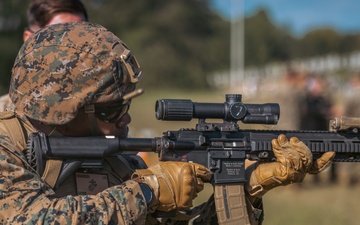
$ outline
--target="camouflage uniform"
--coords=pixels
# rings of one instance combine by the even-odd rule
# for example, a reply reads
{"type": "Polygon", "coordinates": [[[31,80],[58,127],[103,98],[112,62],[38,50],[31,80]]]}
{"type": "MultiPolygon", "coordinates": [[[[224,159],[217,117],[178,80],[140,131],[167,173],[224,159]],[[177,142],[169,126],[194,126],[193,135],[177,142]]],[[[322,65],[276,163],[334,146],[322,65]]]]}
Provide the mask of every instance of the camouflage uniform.
{"type": "Polygon", "coordinates": [[[36,33],[23,45],[15,62],[10,89],[10,94],[14,107],[12,112],[0,112],[0,224],[145,224],[146,215],[151,211],[147,206],[145,198],[137,182],[130,180],[118,185],[110,187],[93,195],[67,195],[57,193],[30,167],[24,152],[29,133],[36,131],[27,118],[33,119],[48,124],[61,125],[71,121],[77,114],[78,109],[89,103],[96,103],[117,102],[127,93],[133,91],[138,80],[137,74],[129,74],[129,64],[124,63],[124,54],[128,55],[129,51],[121,40],[101,26],[85,22],[60,24],[49,26],[36,33]]]}
{"type": "MultiPolygon", "coordinates": [[[[70,195],[55,198],[56,194],[52,188],[44,182],[38,174],[29,166],[23,153],[20,148],[14,145],[7,134],[8,131],[1,129],[0,150],[0,171],[1,175],[0,180],[0,224],[107,224],[144,224],[148,209],[142,193],[137,182],[131,180],[119,185],[111,187],[95,195],[80,195],[76,196],[70,195]]],[[[28,121],[22,121],[21,123],[24,130],[24,136],[35,130],[28,121]]]]}
{"type": "Polygon", "coordinates": [[[11,100],[8,94],[1,96],[0,97],[0,112],[5,111],[8,109],[11,104],[11,100]]]}

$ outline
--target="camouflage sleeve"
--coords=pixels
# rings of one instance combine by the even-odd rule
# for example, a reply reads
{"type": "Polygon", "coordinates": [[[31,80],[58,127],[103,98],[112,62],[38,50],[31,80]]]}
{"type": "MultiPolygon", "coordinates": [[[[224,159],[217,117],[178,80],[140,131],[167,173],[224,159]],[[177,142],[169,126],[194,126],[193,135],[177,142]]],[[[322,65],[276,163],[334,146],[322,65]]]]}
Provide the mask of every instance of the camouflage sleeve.
{"type": "Polygon", "coordinates": [[[145,220],[147,212],[147,207],[145,199],[137,182],[133,181],[128,181],[120,185],[111,187],[96,195],[68,196],[61,198],[51,198],[53,191],[38,175],[24,168],[22,161],[6,148],[0,147],[0,224],[60,224],[64,225],[69,224],[145,224],[145,220]]]}

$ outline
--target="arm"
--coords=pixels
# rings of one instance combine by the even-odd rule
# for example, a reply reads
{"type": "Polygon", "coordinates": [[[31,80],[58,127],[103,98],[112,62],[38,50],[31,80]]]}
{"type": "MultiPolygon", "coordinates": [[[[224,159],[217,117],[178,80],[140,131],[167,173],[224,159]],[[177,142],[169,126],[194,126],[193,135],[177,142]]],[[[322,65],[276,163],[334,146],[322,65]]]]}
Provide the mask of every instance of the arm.
{"type": "Polygon", "coordinates": [[[248,207],[249,219],[254,219],[251,224],[258,224],[262,222],[262,217],[256,217],[259,210],[262,214],[262,196],[270,190],[279,186],[285,186],[294,183],[299,183],[303,181],[307,173],[311,174],[315,174],[319,173],[328,167],[331,163],[335,156],[335,152],[326,152],[318,160],[313,160],[313,156],[309,148],[297,138],[293,137],[289,140],[283,135],[279,135],[277,139],[272,139],[272,144],[274,155],[276,158],[276,162],[264,163],[254,163],[246,169],[246,177],[248,182],[246,184],[247,199],[251,207],[248,207]]]}
{"type": "Polygon", "coordinates": [[[105,190],[96,195],[70,196],[62,198],[52,198],[53,191],[46,183],[42,181],[38,175],[26,169],[21,161],[7,148],[0,148],[0,184],[0,213],[2,216],[1,224],[56,224],[57,222],[61,224],[83,224],[86,222],[103,223],[115,222],[118,224],[144,224],[145,219],[147,212],[147,205],[138,183],[134,181],[128,181],[121,185],[112,187],[105,190]]]}
{"type": "Polygon", "coordinates": [[[0,188],[1,197],[0,202],[0,219],[3,224],[82,224],[86,223],[105,224],[144,224],[147,214],[155,211],[155,209],[162,211],[168,211],[180,209],[189,209],[192,205],[192,201],[203,188],[203,182],[209,182],[212,174],[207,168],[199,164],[180,162],[162,162],[145,170],[140,170],[134,174],[134,180],[127,181],[123,184],[111,187],[95,195],[68,196],[61,198],[52,198],[53,191],[37,174],[26,169],[21,157],[16,156],[10,149],[5,147],[0,150],[0,188]]]}

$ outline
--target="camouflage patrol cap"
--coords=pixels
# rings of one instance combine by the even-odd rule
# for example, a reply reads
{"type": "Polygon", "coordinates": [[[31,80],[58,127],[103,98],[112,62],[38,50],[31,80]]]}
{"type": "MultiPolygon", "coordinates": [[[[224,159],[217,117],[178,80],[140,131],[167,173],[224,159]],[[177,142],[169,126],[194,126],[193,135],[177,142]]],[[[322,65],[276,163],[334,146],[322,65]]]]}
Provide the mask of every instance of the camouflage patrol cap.
{"type": "Polygon", "coordinates": [[[72,22],[52,25],[39,30],[26,41],[20,50],[13,67],[9,93],[17,112],[33,119],[49,124],[64,124],[72,120],[77,115],[78,109],[88,104],[117,103],[121,104],[123,96],[134,90],[136,84],[142,75],[135,58],[123,42],[111,32],[99,25],[87,22],[72,22]]]}

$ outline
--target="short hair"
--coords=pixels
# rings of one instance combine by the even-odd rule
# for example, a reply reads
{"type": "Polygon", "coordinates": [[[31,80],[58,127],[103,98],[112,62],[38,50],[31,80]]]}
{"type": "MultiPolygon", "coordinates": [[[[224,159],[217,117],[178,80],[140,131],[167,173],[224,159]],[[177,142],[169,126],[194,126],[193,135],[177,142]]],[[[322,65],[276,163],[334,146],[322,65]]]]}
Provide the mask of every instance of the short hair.
{"type": "Polygon", "coordinates": [[[41,28],[47,25],[56,14],[65,12],[70,13],[79,14],[83,15],[86,21],[88,21],[88,15],[85,7],[83,3],[79,0],[32,0],[29,4],[27,12],[28,27],[37,26],[41,28]]]}

